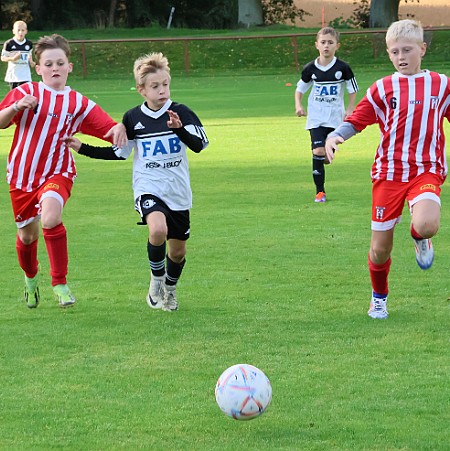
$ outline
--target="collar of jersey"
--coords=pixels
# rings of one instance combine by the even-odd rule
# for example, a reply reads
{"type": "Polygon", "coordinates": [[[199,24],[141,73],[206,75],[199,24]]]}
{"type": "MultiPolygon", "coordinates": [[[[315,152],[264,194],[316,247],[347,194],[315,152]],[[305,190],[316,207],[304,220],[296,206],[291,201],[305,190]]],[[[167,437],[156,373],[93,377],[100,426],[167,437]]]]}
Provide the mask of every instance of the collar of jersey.
{"type": "Polygon", "coordinates": [[[323,66],[319,64],[319,58],[316,58],[315,62],[315,66],[321,70],[325,72],[331,68],[335,63],[337,59],[336,57],[333,57],[332,61],[326,66],[323,66]]]}
{"type": "Polygon", "coordinates": [[[147,107],[146,103],[144,102],[141,106],[141,111],[145,114],[155,119],[157,119],[163,115],[169,108],[170,104],[171,106],[172,100],[168,99],[164,105],[158,110],[154,111],[147,107]]]}

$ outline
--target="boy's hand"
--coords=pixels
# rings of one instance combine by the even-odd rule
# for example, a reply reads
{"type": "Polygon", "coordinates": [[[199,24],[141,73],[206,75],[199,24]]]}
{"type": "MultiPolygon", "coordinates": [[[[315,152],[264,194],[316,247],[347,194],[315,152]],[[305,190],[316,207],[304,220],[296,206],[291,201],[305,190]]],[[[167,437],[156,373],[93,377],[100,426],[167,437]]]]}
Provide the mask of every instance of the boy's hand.
{"type": "Polygon", "coordinates": [[[31,95],[25,95],[23,98],[16,102],[16,106],[20,111],[24,111],[26,109],[33,109],[33,110],[38,106],[38,102],[37,98],[31,95]]]}
{"type": "Polygon", "coordinates": [[[67,137],[63,139],[63,142],[69,147],[75,151],[78,152],[82,144],[82,143],[79,139],[72,136],[71,137],[67,137]]]}
{"type": "Polygon", "coordinates": [[[302,108],[304,107],[298,107],[300,108],[296,108],[296,114],[298,117],[307,116],[307,115],[304,109],[302,108]]]}
{"type": "Polygon", "coordinates": [[[330,164],[332,162],[335,156],[335,151],[339,150],[338,148],[338,144],[340,144],[344,142],[343,138],[339,136],[335,136],[335,137],[328,138],[325,143],[325,146],[326,156],[330,164]]]}
{"type": "Polygon", "coordinates": [[[177,113],[172,111],[173,110],[167,110],[168,116],[169,114],[169,119],[167,122],[167,126],[172,129],[177,128],[181,128],[184,126],[183,125],[177,113]]]}
{"type": "Polygon", "coordinates": [[[109,140],[108,138],[112,137],[112,141],[114,145],[120,148],[124,147],[127,144],[128,140],[125,127],[122,123],[118,123],[110,129],[104,136],[104,138],[109,140]]]}

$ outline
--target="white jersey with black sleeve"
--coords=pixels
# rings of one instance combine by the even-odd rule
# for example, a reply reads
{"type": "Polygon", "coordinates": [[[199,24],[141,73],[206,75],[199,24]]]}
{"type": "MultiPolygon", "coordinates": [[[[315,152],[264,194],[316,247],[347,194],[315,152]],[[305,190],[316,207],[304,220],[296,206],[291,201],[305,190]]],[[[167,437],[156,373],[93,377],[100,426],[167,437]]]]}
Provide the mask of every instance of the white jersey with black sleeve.
{"type": "Polygon", "coordinates": [[[301,78],[297,84],[296,90],[304,94],[311,88],[310,94],[308,98],[308,104],[306,129],[322,127],[337,128],[342,122],[345,114],[344,93],[345,88],[350,95],[358,91],[358,86],[354,75],[350,67],[346,62],[334,57],[332,61],[326,66],[321,66],[318,62],[318,58],[305,65],[302,71],[301,78]]]}
{"type": "Polygon", "coordinates": [[[169,118],[167,111],[169,109],[177,113],[183,125],[183,133],[187,132],[197,138],[201,145],[196,151],[206,148],[209,143],[202,125],[196,114],[185,105],[176,103],[169,99],[161,109],[157,111],[150,110],[145,103],[126,112],[123,119],[129,141],[127,146],[115,152],[118,157],[128,158],[134,150],[133,171],[133,190],[135,199],[144,194],[151,194],[161,199],[173,211],[187,210],[192,207],[192,197],[187,152],[188,145],[183,142],[175,131],[166,125],[169,118]]]}

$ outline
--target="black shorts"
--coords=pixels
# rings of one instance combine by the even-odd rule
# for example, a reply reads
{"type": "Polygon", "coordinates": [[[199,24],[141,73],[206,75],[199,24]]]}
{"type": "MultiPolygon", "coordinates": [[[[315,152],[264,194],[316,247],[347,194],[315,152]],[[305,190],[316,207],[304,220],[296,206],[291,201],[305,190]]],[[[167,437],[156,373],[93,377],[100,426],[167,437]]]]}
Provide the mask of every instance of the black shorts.
{"type": "Polygon", "coordinates": [[[311,149],[313,150],[317,148],[324,147],[325,147],[325,142],[328,135],[329,134],[333,131],[334,131],[334,128],[326,127],[318,127],[316,128],[310,129],[311,143],[311,149]]]}
{"type": "Polygon", "coordinates": [[[150,194],[145,194],[136,199],[135,204],[135,210],[141,215],[141,221],[137,224],[146,225],[146,217],[150,212],[159,211],[165,215],[168,229],[168,234],[167,239],[175,239],[185,241],[190,238],[190,214],[189,210],[173,211],[159,198],[150,194]]]}

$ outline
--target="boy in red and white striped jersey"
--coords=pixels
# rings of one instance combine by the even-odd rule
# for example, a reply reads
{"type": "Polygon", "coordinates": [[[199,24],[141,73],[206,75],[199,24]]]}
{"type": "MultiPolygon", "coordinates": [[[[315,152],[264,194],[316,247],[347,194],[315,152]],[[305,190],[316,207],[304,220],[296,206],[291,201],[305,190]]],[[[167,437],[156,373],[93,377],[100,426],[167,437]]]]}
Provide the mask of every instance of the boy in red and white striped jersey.
{"type": "Polygon", "coordinates": [[[123,145],[126,141],[126,134],[107,113],[92,101],[65,85],[73,64],[69,62],[70,48],[66,39],[59,35],[43,36],[36,44],[35,53],[37,61],[36,71],[42,78],[41,82],[28,82],[10,91],[0,104],[0,129],[15,125],[14,137],[7,161],[7,180],[9,184],[13,211],[18,229],[16,244],[19,263],[25,274],[25,298],[28,308],[36,308],[39,302],[37,246],[40,220],[49,259],[52,287],[61,307],[74,305],[75,299],[67,285],[68,255],[66,230],[62,222],[63,207],[70,196],[73,182],[76,177],[76,169],[72,154],[63,140],[79,131],[103,139],[107,133],[114,145],[123,145]]]}
{"type": "Polygon", "coordinates": [[[426,50],[421,24],[412,20],[402,20],[393,23],[386,32],[387,53],[397,72],[374,83],[351,115],[344,123],[328,136],[326,147],[327,155],[331,162],[339,144],[370,125],[377,123],[380,129],[381,137],[372,168],[372,236],[368,259],[372,288],[372,299],[368,313],[371,318],[387,319],[388,276],[390,269],[395,225],[400,221],[404,205],[407,200],[411,215],[411,235],[415,244],[417,264],[424,270],[431,267],[434,257],[431,239],[438,231],[440,223],[440,191],[447,174],[443,120],[450,120],[450,79],[445,75],[421,69],[421,62],[426,50]]]}

